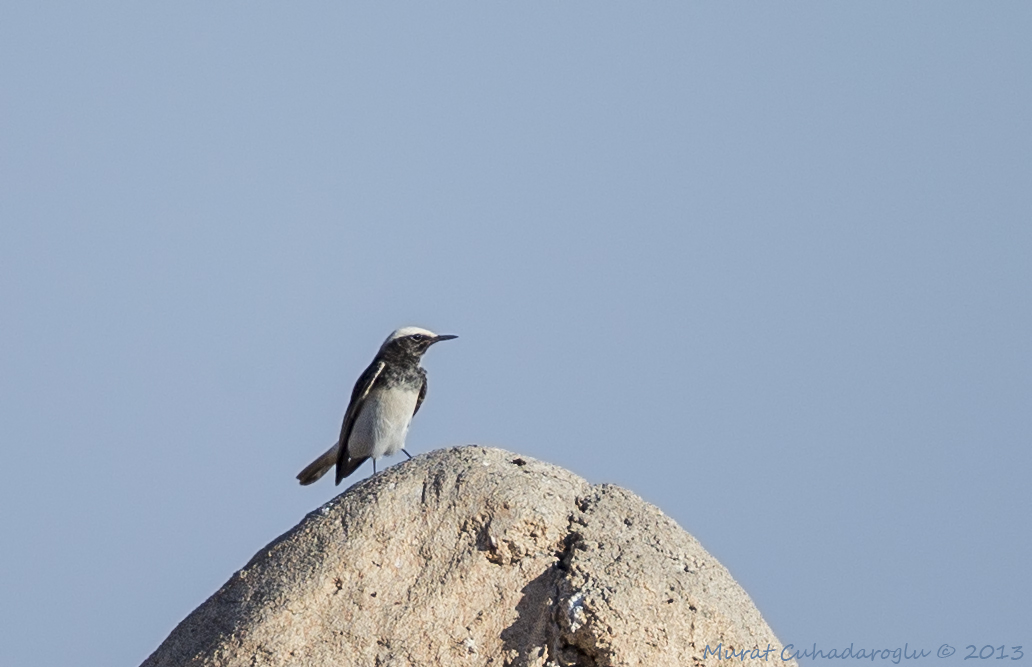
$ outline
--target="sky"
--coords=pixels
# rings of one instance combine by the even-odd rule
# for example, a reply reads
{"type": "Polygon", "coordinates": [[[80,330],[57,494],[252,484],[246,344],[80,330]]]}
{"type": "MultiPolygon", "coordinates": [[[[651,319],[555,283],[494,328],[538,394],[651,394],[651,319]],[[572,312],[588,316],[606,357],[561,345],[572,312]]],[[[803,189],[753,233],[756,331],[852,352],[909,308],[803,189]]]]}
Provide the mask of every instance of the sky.
{"type": "Polygon", "coordinates": [[[352,385],[390,330],[411,324],[461,336],[428,352],[429,393],[407,439],[412,454],[467,443],[497,446],[632,490],[670,515],[731,571],[784,644],[820,647],[957,649],[953,658],[910,661],[959,665],[972,647],[1032,645],[1032,85],[1032,5],[1022,2],[704,3],[7,3],[0,26],[0,318],[0,665],[136,665],[258,550],[342,490],[327,480],[302,489],[294,475],[335,440],[352,385]]]}

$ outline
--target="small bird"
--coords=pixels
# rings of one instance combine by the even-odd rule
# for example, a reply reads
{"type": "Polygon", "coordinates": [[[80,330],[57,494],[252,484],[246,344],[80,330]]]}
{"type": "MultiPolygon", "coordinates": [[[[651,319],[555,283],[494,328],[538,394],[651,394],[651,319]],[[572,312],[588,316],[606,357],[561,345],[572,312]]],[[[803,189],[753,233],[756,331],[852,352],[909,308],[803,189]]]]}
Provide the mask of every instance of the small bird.
{"type": "Polygon", "coordinates": [[[404,446],[411,419],[419,409],[426,395],[427,387],[426,371],[420,365],[421,357],[433,343],[458,338],[454,335],[439,335],[419,327],[403,327],[390,334],[369,366],[361,375],[355,385],[344,417],[340,436],[333,446],[297,475],[302,486],[318,481],[331,467],[336,466],[336,484],[351,474],[368,458],[372,458],[375,475],[377,458],[394,455],[400,450],[411,458],[404,446]]]}

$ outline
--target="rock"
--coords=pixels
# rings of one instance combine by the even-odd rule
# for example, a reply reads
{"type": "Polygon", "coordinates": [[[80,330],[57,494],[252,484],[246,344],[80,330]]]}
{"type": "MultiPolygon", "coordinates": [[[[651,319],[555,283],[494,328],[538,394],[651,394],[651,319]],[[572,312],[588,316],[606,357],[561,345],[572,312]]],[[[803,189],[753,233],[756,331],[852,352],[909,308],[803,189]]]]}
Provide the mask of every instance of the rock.
{"type": "Polygon", "coordinates": [[[736,651],[773,648],[767,660],[746,657],[744,664],[780,662],[781,646],[751,601],[726,570],[671,519],[630,492],[611,485],[592,485],[562,468],[497,449],[471,446],[435,451],[394,466],[354,486],[309,515],[299,525],[267,546],[174,630],[142,666],[354,666],[495,665],[499,667],[647,665],[651,667],[722,664],[704,648],[736,651]]]}

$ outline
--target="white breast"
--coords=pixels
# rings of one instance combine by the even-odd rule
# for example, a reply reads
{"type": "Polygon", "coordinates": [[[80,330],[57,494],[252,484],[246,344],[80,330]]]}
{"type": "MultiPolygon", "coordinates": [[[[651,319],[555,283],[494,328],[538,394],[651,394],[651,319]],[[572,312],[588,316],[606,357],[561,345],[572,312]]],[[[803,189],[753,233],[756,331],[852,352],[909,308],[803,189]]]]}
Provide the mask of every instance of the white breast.
{"type": "Polygon", "coordinates": [[[377,391],[369,395],[355,420],[348,446],[348,450],[353,458],[370,456],[375,459],[396,454],[404,445],[407,433],[418,397],[418,391],[395,389],[377,391]]]}

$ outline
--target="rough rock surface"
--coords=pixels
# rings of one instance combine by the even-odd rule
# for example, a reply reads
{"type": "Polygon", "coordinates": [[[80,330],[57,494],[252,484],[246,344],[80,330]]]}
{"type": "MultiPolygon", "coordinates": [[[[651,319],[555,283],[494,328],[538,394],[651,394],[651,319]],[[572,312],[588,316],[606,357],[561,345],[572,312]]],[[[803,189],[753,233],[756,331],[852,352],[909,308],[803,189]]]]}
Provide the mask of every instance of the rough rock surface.
{"type": "Polygon", "coordinates": [[[354,486],[306,517],[299,525],[263,549],[225,585],[181,623],[143,665],[149,667],[196,665],[229,666],[336,666],[495,665],[499,667],[647,665],[651,667],[743,663],[739,656],[723,662],[711,655],[703,659],[705,646],[737,651],[774,647],[767,661],[745,657],[744,664],[779,662],[781,646],[751,601],[726,570],[671,519],[630,492],[611,485],[592,485],[562,468],[497,449],[471,446],[434,451],[394,466],[354,486]]]}

